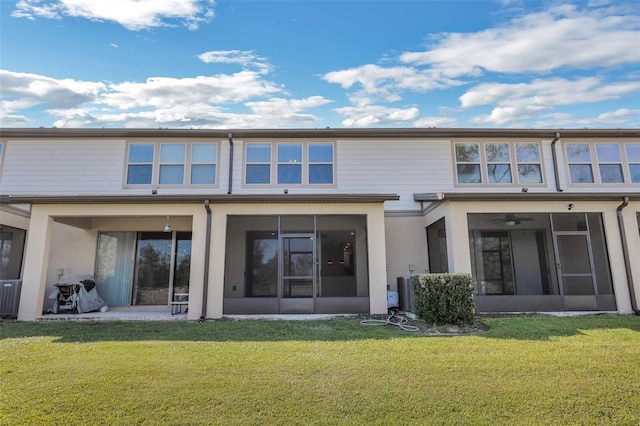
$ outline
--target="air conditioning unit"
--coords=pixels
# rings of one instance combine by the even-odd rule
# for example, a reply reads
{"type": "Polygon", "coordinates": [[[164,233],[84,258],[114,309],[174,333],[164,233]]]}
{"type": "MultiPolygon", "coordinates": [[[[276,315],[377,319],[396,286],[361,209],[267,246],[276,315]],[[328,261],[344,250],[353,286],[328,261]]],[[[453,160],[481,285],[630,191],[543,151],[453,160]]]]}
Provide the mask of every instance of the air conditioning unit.
{"type": "Polygon", "coordinates": [[[22,280],[0,280],[0,317],[17,317],[18,313],[21,288],[22,280]]]}
{"type": "Polygon", "coordinates": [[[401,277],[397,277],[397,286],[399,298],[399,307],[401,311],[407,312],[411,312],[415,313],[415,296],[412,284],[411,276],[405,276],[401,277]]]}

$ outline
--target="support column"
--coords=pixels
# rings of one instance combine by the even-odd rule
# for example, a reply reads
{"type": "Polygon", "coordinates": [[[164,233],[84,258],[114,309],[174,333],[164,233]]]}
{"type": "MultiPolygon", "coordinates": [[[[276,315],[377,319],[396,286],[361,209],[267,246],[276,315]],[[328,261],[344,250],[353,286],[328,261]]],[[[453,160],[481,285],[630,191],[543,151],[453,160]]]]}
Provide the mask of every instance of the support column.
{"type": "Polygon", "coordinates": [[[386,314],[388,310],[387,305],[387,298],[386,267],[385,232],[384,209],[380,206],[376,205],[369,209],[367,216],[367,225],[368,247],[369,282],[370,314],[386,314]]]}
{"type": "Polygon", "coordinates": [[[449,216],[445,222],[446,226],[448,249],[448,260],[449,272],[454,273],[471,273],[471,257],[469,245],[469,230],[466,210],[456,203],[450,203],[450,212],[449,216]]]}
{"type": "Polygon", "coordinates": [[[18,321],[34,321],[42,315],[44,299],[52,230],[53,219],[46,210],[46,206],[32,205],[30,225],[27,240],[27,248],[25,254],[25,261],[24,270],[18,315],[18,321]]]}

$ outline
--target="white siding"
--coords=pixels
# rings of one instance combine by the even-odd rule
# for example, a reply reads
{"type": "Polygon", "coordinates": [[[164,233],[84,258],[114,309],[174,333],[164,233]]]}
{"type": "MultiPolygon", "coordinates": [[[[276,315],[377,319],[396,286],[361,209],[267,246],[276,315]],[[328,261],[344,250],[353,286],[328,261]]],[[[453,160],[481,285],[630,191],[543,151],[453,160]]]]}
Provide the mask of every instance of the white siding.
{"type": "Polygon", "coordinates": [[[122,191],[125,140],[26,140],[10,141],[5,144],[5,153],[0,190],[3,194],[11,195],[28,194],[44,194],[48,195],[116,193],[122,191]]]}
{"type": "Polygon", "coordinates": [[[387,210],[415,210],[420,208],[420,204],[413,201],[413,193],[446,192],[453,190],[453,180],[451,150],[449,141],[427,140],[350,140],[337,142],[337,171],[338,193],[396,193],[402,198],[398,201],[384,203],[387,210]]]}
{"type": "MultiPolygon", "coordinates": [[[[464,192],[521,192],[523,185],[456,185],[452,144],[457,141],[464,142],[488,141],[482,138],[447,140],[425,139],[363,139],[336,140],[336,183],[334,187],[292,186],[288,188],[290,194],[303,193],[330,194],[335,193],[348,194],[387,193],[400,195],[400,200],[385,202],[385,209],[393,211],[418,211],[421,204],[413,201],[413,193],[464,192]]],[[[2,175],[0,179],[0,193],[7,195],[85,195],[148,194],[151,187],[123,188],[126,151],[126,141],[113,139],[89,140],[5,140],[2,175]]],[[[224,139],[216,141],[220,144],[218,167],[218,185],[214,187],[193,187],[159,188],[158,192],[164,194],[226,194],[228,190],[229,158],[229,142],[224,139]]],[[[640,185],[569,185],[562,146],[567,140],[561,139],[557,146],[560,185],[564,192],[615,192],[626,193],[640,191],[640,185]]],[[[233,194],[281,194],[284,187],[243,186],[244,140],[234,140],[233,194]]],[[[504,138],[492,140],[509,142],[522,141],[541,142],[543,162],[544,185],[528,185],[529,192],[556,192],[550,139],[545,140],[504,138]]]]}

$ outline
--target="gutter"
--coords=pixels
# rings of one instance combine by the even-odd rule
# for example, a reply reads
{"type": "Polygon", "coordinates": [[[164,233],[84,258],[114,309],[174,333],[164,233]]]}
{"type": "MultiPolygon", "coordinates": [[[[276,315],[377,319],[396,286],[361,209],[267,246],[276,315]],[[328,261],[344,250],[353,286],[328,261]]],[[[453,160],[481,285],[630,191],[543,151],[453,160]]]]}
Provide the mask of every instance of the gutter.
{"type": "Polygon", "coordinates": [[[211,211],[208,199],[204,201],[204,207],[206,211],[207,215],[206,225],[205,248],[204,274],[203,281],[203,296],[201,314],[200,319],[200,323],[206,319],[207,302],[208,290],[210,254],[211,248],[211,211]]]}
{"type": "Polygon", "coordinates": [[[560,137],[560,133],[556,132],[554,138],[551,143],[551,147],[553,164],[555,183],[557,192],[562,192],[563,190],[560,185],[559,176],[557,155],[555,146],[558,141],[560,137]]]}
{"type": "Polygon", "coordinates": [[[623,215],[622,211],[629,203],[629,197],[625,196],[623,199],[623,203],[618,206],[616,210],[623,251],[623,256],[624,260],[631,305],[632,309],[636,315],[640,315],[640,310],[637,305],[636,297],[634,287],[631,265],[628,245],[627,241],[623,215]]]}
{"type": "Polygon", "coordinates": [[[233,136],[232,132],[229,132],[227,136],[230,146],[230,150],[228,178],[228,189],[227,193],[228,195],[232,194],[233,172],[233,157],[234,151],[233,136]]]}

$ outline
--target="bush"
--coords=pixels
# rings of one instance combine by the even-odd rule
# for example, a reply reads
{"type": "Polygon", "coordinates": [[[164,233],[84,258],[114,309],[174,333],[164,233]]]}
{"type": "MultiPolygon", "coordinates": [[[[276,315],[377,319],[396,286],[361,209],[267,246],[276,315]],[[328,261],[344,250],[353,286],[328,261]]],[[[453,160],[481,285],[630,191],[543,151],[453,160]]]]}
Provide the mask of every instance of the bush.
{"type": "Polygon", "coordinates": [[[412,276],[412,284],[415,295],[415,305],[418,317],[431,324],[438,325],[452,324],[461,325],[471,324],[474,319],[475,306],[474,301],[475,286],[470,274],[461,273],[445,274],[425,274],[412,276]]]}

